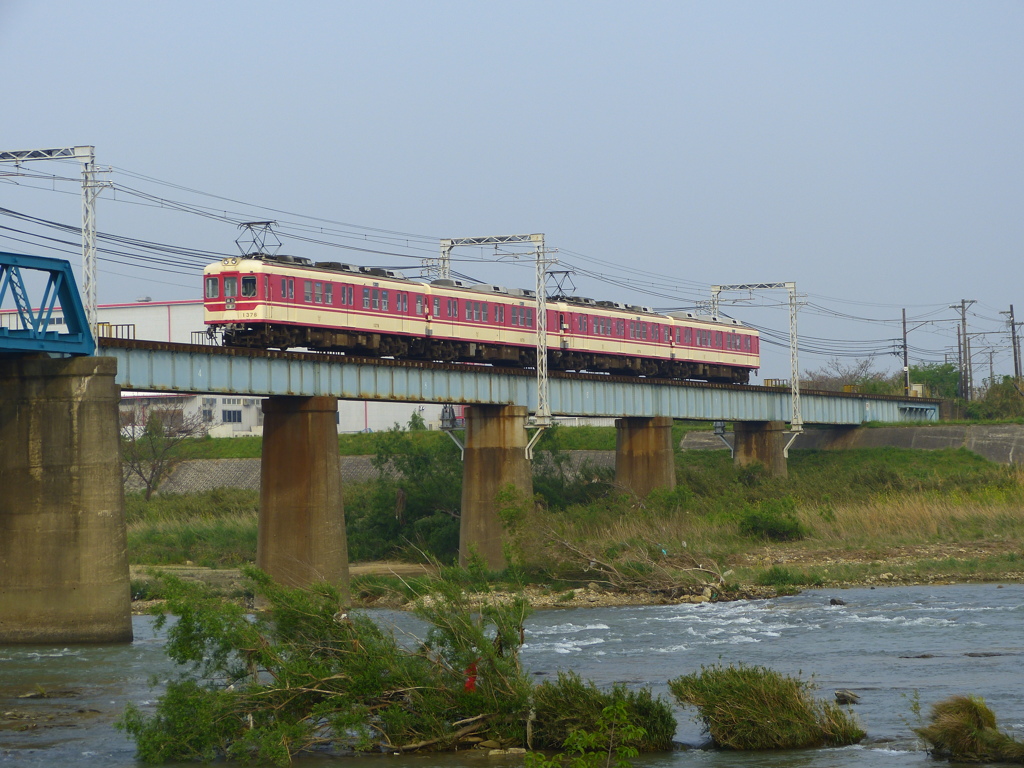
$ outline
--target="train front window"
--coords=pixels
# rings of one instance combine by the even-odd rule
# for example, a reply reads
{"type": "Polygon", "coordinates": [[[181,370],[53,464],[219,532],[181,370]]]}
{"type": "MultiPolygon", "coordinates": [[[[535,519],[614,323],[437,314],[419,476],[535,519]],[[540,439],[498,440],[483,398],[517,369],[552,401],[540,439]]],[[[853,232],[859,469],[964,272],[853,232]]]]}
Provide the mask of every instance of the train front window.
{"type": "Polygon", "coordinates": [[[224,277],[224,297],[237,297],[237,276],[224,277]]]}
{"type": "Polygon", "coordinates": [[[207,277],[205,280],[205,297],[208,299],[218,298],[220,294],[219,278],[215,277],[207,277]]]}
{"type": "Polygon", "coordinates": [[[241,293],[242,297],[253,298],[257,296],[257,279],[255,275],[242,276],[242,291],[241,293]]]}

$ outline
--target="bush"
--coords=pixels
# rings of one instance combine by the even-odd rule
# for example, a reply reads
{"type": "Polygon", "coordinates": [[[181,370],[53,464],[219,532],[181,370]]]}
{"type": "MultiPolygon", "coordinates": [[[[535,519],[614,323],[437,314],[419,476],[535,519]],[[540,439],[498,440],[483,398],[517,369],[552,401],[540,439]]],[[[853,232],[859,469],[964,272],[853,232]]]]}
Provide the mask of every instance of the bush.
{"type": "Polygon", "coordinates": [[[679,703],[697,707],[706,730],[719,748],[742,750],[783,749],[848,745],[860,741],[865,735],[853,718],[835,704],[814,699],[810,694],[810,685],[767,668],[737,665],[702,667],[701,672],[669,680],[669,688],[679,703]]]}
{"type": "Polygon", "coordinates": [[[1024,763],[1024,744],[997,730],[995,715],[981,698],[973,696],[954,696],[933,705],[930,712],[930,724],[914,730],[918,735],[927,741],[934,756],[959,761],[982,762],[1009,762],[1024,763]]]}
{"type": "MultiPolygon", "coordinates": [[[[602,733],[608,738],[607,729],[602,728],[602,717],[606,708],[622,705],[629,723],[644,730],[643,736],[622,742],[622,746],[632,747],[642,752],[665,750],[671,749],[676,723],[669,704],[660,697],[654,697],[649,689],[630,691],[620,683],[607,690],[600,690],[590,681],[585,682],[574,672],[559,672],[556,682],[546,681],[534,689],[534,708],[536,715],[533,738],[533,747],[541,749],[560,749],[573,732],[602,733]]],[[[609,742],[593,745],[599,750],[608,750],[609,742]]]]}
{"type": "Polygon", "coordinates": [[[518,651],[528,607],[522,599],[471,606],[460,585],[438,581],[429,601],[420,603],[416,614],[432,625],[424,643],[407,649],[368,616],[346,611],[337,591],[325,583],[303,591],[277,586],[256,569],[245,569],[257,595],[266,601],[269,610],[250,617],[242,606],[220,601],[203,587],[166,577],[170,610],[180,618],[168,631],[167,654],[175,661],[192,669],[169,683],[151,716],[130,704],[117,725],[135,740],[139,757],[146,762],[228,759],[287,765],[295,754],[322,746],[363,750],[409,751],[450,748],[470,734],[508,742],[522,743],[531,682],[519,665],[518,651]]]}
{"type": "Polygon", "coordinates": [[[739,527],[740,531],[744,536],[774,541],[794,541],[807,537],[807,530],[795,516],[795,503],[791,497],[784,497],[780,499],[771,499],[762,501],[755,506],[748,506],[740,512],[739,527]]]}

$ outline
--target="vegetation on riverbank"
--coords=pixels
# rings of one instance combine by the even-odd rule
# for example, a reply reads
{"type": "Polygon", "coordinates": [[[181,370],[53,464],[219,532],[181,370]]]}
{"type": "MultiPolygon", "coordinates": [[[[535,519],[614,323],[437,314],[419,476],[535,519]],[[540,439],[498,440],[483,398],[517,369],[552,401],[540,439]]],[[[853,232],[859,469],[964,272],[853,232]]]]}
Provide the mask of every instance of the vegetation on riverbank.
{"type": "MultiPolygon", "coordinates": [[[[501,506],[515,566],[532,582],[561,589],[592,583],[614,590],[654,590],[668,598],[698,594],[710,585],[718,597],[752,585],[790,591],[806,586],[965,580],[1003,580],[1024,573],[1024,469],[993,464],[966,450],[916,451],[891,448],[839,451],[792,451],[787,478],[772,478],[758,467],[736,468],[725,452],[697,451],[676,454],[678,487],[640,499],[615,486],[609,470],[575,463],[567,448],[599,444],[614,433],[609,429],[583,427],[554,429],[542,439],[534,482],[535,499],[505,498],[501,506]]],[[[443,435],[422,430],[397,430],[349,437],[372,441],[379,480],[345,486],[349,553],[353,562],[390,559],[454,561],[458,544],[461,467],[456,447],[443,435]]],[[[127,496],[129,556],[137,564],[191,563],[227,568],[254,561],[258,496],[255,491],[221,489],[188,496],[127,496]]],[[[234,439],[199,442],[237,444],[234,439]]]]}
{"type": "Polygon", "coordinates": [[[646,693],[617,688],[603,693],[571,676],[545,686],[536,708],[532,703],[536,688],[518,660],[524,621],[531,609],[521,597],[499,598],[486,591],[469,600],[462,580],[436,579],[416,603],[416,614],[430,626],[422,639],[401,638],[358,612],[350,612],[335,589],[324,583],[306,591],[278,586],[262,573],[251,569],[246,574],[267,609],[251,617],[242,606],[226,604],[203,587],[167,578],[168,609],[180,618],[167,628],[167,654],[188,670],[168,684],[151,715],[130,704],[118,724],[135,740],[139,757],[148,763],[226,758],[288,765],[295,754],[316,750],[412,752],[484,745],[526,747],[537,732],[545,745],[564,746],[561,713],[572,711],[583,722],[597,722],[604,707],[621,703],[627,723],[652,734],[632,740],[629,746],[641,752],[668,748],[676,724],[667,703],[646,693]]]}

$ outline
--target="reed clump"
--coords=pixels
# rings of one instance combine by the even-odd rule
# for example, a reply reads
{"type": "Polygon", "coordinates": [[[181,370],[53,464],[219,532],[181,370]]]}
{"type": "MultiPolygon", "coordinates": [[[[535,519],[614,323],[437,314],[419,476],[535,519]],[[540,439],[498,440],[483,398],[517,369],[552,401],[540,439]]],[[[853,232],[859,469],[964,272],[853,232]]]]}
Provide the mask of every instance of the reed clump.
{"type": "Polygon", "coordinates": [[[740,665],[702,667],[701,672],[679,677],[669,681],[670,690],[680,704],[696,706],[705,729],[718,748],[742,750],[789,749],[847,745],[859,742],[866,735],[853,717],[834,703],[814,699],[810,684],[765,667],[740,665]]]}
{"type": "Polygon", "coordinates": [[[976,696],[961,695],[951,697],[932,705],[928,725],[915,729],[916,733],[928,743],[930,751],[934,757],[963,762],[983,762],[1024,763],[1024,744],[997,729],[995,715],[982,698],[976,696]]]}

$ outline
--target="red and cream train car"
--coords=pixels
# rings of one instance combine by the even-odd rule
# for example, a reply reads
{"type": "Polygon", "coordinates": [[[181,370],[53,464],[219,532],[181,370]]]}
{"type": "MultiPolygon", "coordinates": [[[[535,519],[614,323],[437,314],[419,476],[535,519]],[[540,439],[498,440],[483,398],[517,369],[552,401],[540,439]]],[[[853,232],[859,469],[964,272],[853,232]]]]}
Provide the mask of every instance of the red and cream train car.
{"type": "MultiPolygon", "coordinates": [[[[487,285],[466,285],[456,280],[436,280],[429,284],[408,280],[395,271],[281,256],[227,258],[204,269],[205,323],[222,331],[225,345],[262,348],[299,348],[345,352],[357,355],[530,366],[536,363],[536,304],[534,291],[487,285]]],[[[690,313],[657,314],[645,307],[573,297],[561,297],[547,300],[549,367],[558,370],[604,371],[612,373],[746,383],[759,365],[759,333],[734,320],[700,317],[690,313]]]]}

